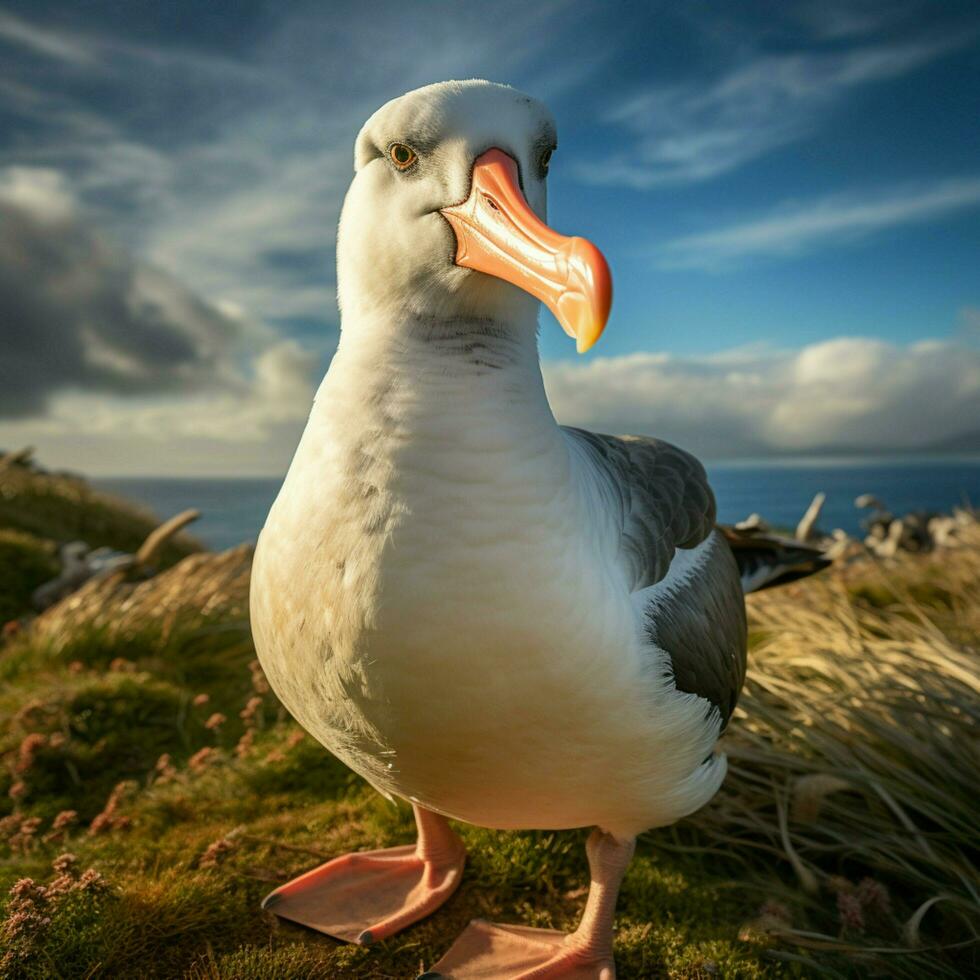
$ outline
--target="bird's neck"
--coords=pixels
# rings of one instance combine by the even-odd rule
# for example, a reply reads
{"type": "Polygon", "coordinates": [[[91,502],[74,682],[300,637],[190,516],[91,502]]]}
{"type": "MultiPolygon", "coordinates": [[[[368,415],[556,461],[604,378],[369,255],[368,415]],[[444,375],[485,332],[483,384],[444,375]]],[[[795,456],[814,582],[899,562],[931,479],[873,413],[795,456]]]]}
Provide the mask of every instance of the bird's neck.
{"type": "Polygon", "coordinates": [[[317,400],[316,411],[343,412],[352,424],[356,418],[403,439],[441,441],[446,447],[496,445],[505,440],[557,441],[558,429],[546,397],[537,350],[536,323],[506,323],[472,316],[432,317],[404,314],[394,320],[390,317],[359,317],[356,323],[345,323],[338,350],[317,400]]]}

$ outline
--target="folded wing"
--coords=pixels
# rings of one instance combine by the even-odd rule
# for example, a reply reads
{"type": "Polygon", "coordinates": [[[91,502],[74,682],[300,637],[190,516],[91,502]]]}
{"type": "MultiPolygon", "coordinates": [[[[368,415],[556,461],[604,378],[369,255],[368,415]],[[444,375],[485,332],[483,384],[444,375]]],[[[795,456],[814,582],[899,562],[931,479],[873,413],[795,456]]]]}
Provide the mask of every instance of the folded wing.
{"type": "Polygon", "coordinates": [[[568,436],[587,452],[598,479],[620,528],[620,555],[634,599],[641,611],[648,640],[669,656],[676,688],[703,698],[716,707],[723,726],[730,717],[745,677],[747,640],[744,600],[736,562],[723,536],[715,528],[715,501],[702,465],[691,455],[666,442],[646,437],[601,435],[577,429],[566,429],[568,436]]]}
{"type": "Polygon", "coordinates": [[[622,531],[620,546],[632,591],[639,591],[661,580],[667,573],[677,548],[691,549],[706,539],[715,527],[715,501],[702,465],[695,457],[668,443],[649,437],[604,435],[564,426],[565,434],[585,451],[596,469],[603,487],[609,490],[611,506],[618,509],[622,531]]]}

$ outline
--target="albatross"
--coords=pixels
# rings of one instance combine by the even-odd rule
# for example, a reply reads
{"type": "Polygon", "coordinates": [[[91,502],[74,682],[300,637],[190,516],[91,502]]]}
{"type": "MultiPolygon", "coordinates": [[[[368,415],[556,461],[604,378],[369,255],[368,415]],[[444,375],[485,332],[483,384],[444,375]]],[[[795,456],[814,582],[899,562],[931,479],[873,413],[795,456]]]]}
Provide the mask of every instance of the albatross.
{"type": "Polygon", "coordinates": [[[555,121],[542,103],[504,85],[474,80],[430,85],[392,100],[372,115],[355,139],[355,175],[342,208],[336,247],[341,338],[255,552],[250,604],[257,655],[278,698],[307,731],[383,795],[411,803],[417,824],[416,844],[340,856],[277,888],[263,903],[276,914],[351,943],[379,942],[435,911],[460,884],[466,854],[448,819],[496,829],[594,829],[585,846],[592,880],[581,923],[572,934],[474,921],[426,978],[614,978],[613,920],[616,898],[639,832],[673,823],[708,803],[725,778],[726,761],[715,745],[732,714],[746,669],[746,617],[738,556],[751,556],[753,580],[761,582],[759,548],[732,548],[715,523],[715,502],[702,465],[688,453],[653,437],[604,435],[558,425],[545,394],[537,347],[537,316],[543,301],[583,352],[597,342],[609,315],[613,290],[607,262],[592,242],[553,231],[545,222],[548,164],[557,144],[555,121]]]}

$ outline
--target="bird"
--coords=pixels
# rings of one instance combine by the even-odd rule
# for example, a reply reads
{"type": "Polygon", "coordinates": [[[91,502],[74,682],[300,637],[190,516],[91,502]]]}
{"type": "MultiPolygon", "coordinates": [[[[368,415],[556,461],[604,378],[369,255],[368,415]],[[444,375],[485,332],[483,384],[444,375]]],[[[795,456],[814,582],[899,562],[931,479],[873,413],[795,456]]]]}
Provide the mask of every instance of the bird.
{"type": "Polygon", "coordinates": [[[760,582],[760,550],[746,543],[735,553],[716,523],[715,501],[700,461],[656,437],[606,435],[560,425],[549,407],[538,355],[538,313],[543,302],[584,353],[601,337],[612,308],[612,277],[604,255],[586,238],[559,234],[546,223],[547,176],[557,141],[556,121],[543,103],[507,85],[470,79],[431,84],[391,100],[371,115],[355,139],[354,175],[342,207],[336,245],[340,338],[289,469],[255,547],[249,610],[257,655],[276,695],[301,726],[384,796],[412,805],[418,832],[416,844],[339,856],[272,891],[263,904],[278,916],[361,945],[384,940],[440,908],[461,884],[465,849],[450,820],[501,830],[593,828],[585,846],[592,881],[579,926],[570,934],[474,920],[425,978],[614,978],[614,904],[640,832],[674,823],[708,803],[726,776],[726,758],[715,746],[734,709],[746,670],[746,613],[739,559],[751,558],[749,576],[760,582]]]}

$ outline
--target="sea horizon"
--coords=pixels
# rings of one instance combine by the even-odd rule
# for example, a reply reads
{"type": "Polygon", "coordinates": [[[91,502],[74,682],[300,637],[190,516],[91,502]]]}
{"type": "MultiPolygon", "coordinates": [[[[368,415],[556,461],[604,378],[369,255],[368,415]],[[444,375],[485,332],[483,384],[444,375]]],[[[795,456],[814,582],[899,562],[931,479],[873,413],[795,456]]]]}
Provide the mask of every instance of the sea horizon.
{"type": "MultiPolygon", "coordinates": [[[[792,530],[818,491],[828,495],[818,527],[827,532],[839,528],[853,535],[863,534],[862,521],[868,514],[854,506],[855,497],[867,493],[877,496],[896,516],[916,511],[949,513],[954,506],[976,506],[980,500],[980,454],[919,455],[913,456],[810,457],[802,456],[709,460],[704,463],[716,496],[719,522],[736,523],[758,512],[771,526],[792,530]]],[[[90,478],[94,486],[136,502],[163,519],[190,506],[200,510],[203,517],[189,529],[205,546],[221,549],[256,539],[285,474],[273,475],[194,476],[146,475],[100,476],[90,478]]]]}
{"type": "MultiPolygon", "coordinates": [[[[974,452],[945,452],[908,454],[900,453],[856,454],[802,454],[724,457],[699,457],[705,467],[750,466],[790,467],[804,465],[833,467],[859,464],[867,466],[893,464],[910,465],[937,463],[955,463],[980,464],[980,451],[974,452]]],[[[83,472],[72,467],[49,467],[55,471],[79,474],[94,482],[136,479],[197,480],[250,480],[281,479],[285,478],[285,470],[279,473],[188,473],[179,475],[157,472],[83,472]]]]}

